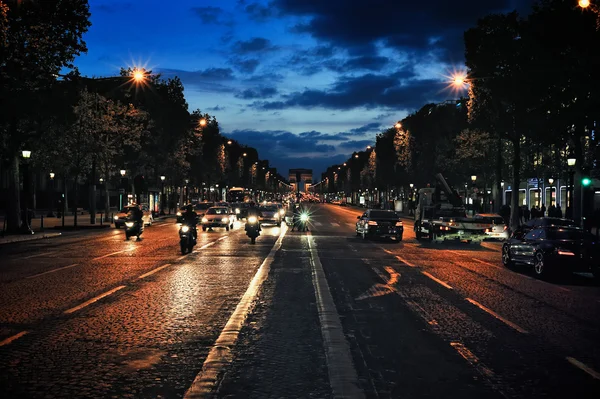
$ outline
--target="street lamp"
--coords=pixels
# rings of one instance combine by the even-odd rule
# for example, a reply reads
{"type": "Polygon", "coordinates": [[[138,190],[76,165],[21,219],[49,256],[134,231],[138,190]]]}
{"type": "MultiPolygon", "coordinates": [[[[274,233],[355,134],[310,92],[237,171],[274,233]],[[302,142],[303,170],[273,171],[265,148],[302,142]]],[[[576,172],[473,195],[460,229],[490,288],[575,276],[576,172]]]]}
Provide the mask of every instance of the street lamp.
{"type": "Polygon", "coordinates": [[[357,154],[356,153],[354,157],[356,158],[359,158],[359,155],[357,154]]]}
{"type": "Polygon", "coordinates": [[[120,171],[121,176],[124,177],[126,173],[126,170],[122,169],[120,171]]]}
{"type": "Polygon", "coordinates": [[[28,210],[28,206],[30,191],[29,193],[30,183],[28,161],[31,156],[31,151],[27,150],[22,150],[22,157],[24,158],[23,167],[23,204],[22,217],[21,232],[25,234],[34,234],[29,224],[28,210]]]}
{"type": "Polygon", "coordinates": [[[55,173],[50,171],[49,176],[50,180],[49,185],[50,193],[49,204],[49,208],[48,212],[47,217],[55,217],[55,214],[53,213],[54,203],[54,183],[55,173]]]}
{"type": "Polygon", "coordinates": [[[228,145],[232,145],[232,140],[228,140],[227,143],[228,145]]]}
{"type": "Polygon", "coordinates": [[[395,124],[395,128],[397,129],[401,129],[402,127],[402,125],[400,121],[399,121],[395,124]]]}
{"type": "Polygon", "coordinates": [[[472,175],[471,178],[472,182],[474,183],[476,181],[477,177],[476,175],[472,175]]]}
{"type": "Polygon", "coordinates": [[[571,154],[567,160],[567,162],[569,169],[569,190],[567,207],[566,212],[566,218],[573,219],[573,207],[574,185],[574,181],[576,158],[571,154]]]}
{"type": "Polygon", "coordinates": [[[165,195],[164,188],[164,184],[166,177],[167,176],[162,175],[160,176],[161,184],[161,201],[160,212],[160,216],[164,216],[165,214],[164,209],[166,200],[165,195]]]}
{"type": "Polygon", "coordinates": [[[203,118],[199,120],[199,125],[203,127],[206,126],[207,122],[205,118],[203,118]]]}
{"type": "Polygon", "coordinates": [[[127,181],[125,177],[126,173],[126,169],[122,169],[120,170],[121,180],[121,187],[120,191],[123,191],[120,195],[120,209],[122,209],[126,205],[125,202],[127,198],[127,181]]]}

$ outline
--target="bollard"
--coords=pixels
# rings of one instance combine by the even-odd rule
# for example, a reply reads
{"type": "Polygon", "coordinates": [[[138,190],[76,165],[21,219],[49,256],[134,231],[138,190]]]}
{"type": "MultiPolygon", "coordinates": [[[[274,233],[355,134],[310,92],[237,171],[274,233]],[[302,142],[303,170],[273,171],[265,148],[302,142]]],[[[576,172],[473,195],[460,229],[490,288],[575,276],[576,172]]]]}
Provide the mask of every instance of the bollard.
{"type": "Polygon", "coordinates": [[[100,224],[102,227],[103,223],[103,214],[101,211],[100,216],[100,224]]]}
{"type": "Polygon", "coordinates": [[[40,230],[43,231],[44,229],[44,218],[43,214],[40,214],[40,230]]]}

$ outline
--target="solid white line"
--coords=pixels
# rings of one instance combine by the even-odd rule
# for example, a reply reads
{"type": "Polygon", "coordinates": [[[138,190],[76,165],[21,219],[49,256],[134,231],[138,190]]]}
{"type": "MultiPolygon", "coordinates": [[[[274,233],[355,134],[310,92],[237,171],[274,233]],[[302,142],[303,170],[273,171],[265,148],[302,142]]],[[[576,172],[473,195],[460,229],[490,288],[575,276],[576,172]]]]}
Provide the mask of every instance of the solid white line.
{"type": "Polygon", "coordinates": [[[421,273],[436,282],[448,289],[453,289],[451,286],[444,282],[445,281],[440,280],[427,272],[423,271],[421,273]]]}
{"type": "Polygon", "coordinates": [[[215,244],[215,242],[210,242],[198,248],[198,250],[201,250],[209,247],[215,244]]]}
{"type": "Polygon", "coordinates": [[[339,223],[331,222],[331,225],[335,227],[340,227],[340,224],[339,223]]]}
{"type": "Polygon", "coordinates": [[[26,260],[24,259],[29,259],[37,257],[39,257],[47,255],[53,254],[58,251],[49,251],[51,252],[39,253],[41,254],[32,255],[25,257],[19,259],[26,260]]]}
{"type": "Polygon", "coordinates": [[[35,278],[44,275],[56,272],[62,270],[74,267],[80,265],[77,263],[75,264],[73,264],[55,269],[41,273],[34,275],[26,277],[28,279],[35,278]]]}
{"type": "Polygon", "coordinates": [[[274,260],[275,255],[281,247],[282,242],[288,228],[283,228],[278,239],[254,276],[247,289],[210,351],[204,362],[201,370],[194,380],[192,384],[185,394],[184,398],[195,398],[206,397],[213,390],[217,383],[217,380],[222,370],[231,363],[233,357],[231,352],[250,309],[255,301],[261,286],[268,276],[271,264],[274,260]]]}
{"type": "Polygon", "coordinates": [[[467,301],[501,321],[514,329],[519,332],[524,334],[528,334],[528,331],[527,331],[516,324],[504,318],[492,310],[488,308],[474,300],[470,298],[465,298],[467,301]]]}
{"type": "Polygon", "coordinates": [[[475,261],[477,261],[476,262],[490,266],[496,268],[505,270],[503,269],[506,269],[502,267],[491,263],[474,258],[471,259],[475,261]]]}
{"type": "Polygon", "coordinates": [[[397,259],[401,262],[405,264],[410,267],[415,267],[415,265],[409,262],[400,256],[396,256],[397,259]]]}
{"type": "Polygon", "coordinates": [[[224,236],[222,237],[216,240],[219,241],[229,238],[228,237],[230,236],[224,236]]]}
{"type": "Polygon", "coordinates": [[[572,357],[566,357],[566,360],[573,365],[577,367],[591,376],[596,379],[600,379],[600,373],[594,370],[583,363],[572,357]]]}
{"type": "Polygon", "coordinates": [[[7,345],[21,337],[28,333],[28,331],[23,331],[16,334],[1,341],[0,342],[0,347],[3,346],[7,345]]]}
{"type": "Polygon", "coordinates": [[[73,308],[64,311],[65,314],[70,314],[83,308],[88,306],[93,303],[103,298],[112,294],[117,291],[122,289],[126,287],[127,286],[118,286],[104,293],[85,302],[73,308]]]}
{"type": "Polygon", "coordinates": [[[481,363],[479,359],[467,348],[463,344],[459,342],[451,342],[450,345],[472,366],[478,371],[485,376],[489,378],[494,377],[494,374],[491,370],[481,363]]]}
{"type": "Polygon", "coordinates": [[[162,266],[161,266],[146,273],[138,277],[138,279],[142,279],[151,275],[169,266],[170,266],[170,264],[166,264],[162,266]]]}
{"type": "Polygon", "coordinates": [[[357,374],[353,364],[352,358],[334,302],[315,245],[314,238],[309,231],[307,236],[311,258],[312,276],[318,308],[321,330],[327,363],[330,383],[334,398],[365,398],[364,392],[359,387],[357,374]]]}
{"type": "Polygon", "coordinates": [[[98,257],[92,259],[93,261],[102,259],[114,255],[125,252],[133,250],[131,249],[125,249],[127,250],[123,250],[112,253],[98,257]]]}
{"type": "Polygon", "coordinates": [[[314,222],[313,224],[318,227],[318,226],[322,226],[322,223],[320,222],[314,222]]]}

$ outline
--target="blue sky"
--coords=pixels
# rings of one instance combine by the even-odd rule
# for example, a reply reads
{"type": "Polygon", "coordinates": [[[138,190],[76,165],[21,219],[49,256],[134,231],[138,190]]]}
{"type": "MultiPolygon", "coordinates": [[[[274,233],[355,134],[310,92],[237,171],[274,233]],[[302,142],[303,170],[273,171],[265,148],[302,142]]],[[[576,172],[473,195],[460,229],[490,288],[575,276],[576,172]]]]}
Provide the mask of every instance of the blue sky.
{"type": "Polygon", "coordinates": [[[223,134],[257,148],[262,159],[268,159],[285,175],[288,168],[299,167],[313,168],[318,174],[327,166],[344,160],[354,151],[363,149],[374,140],[375,135],[427,103],[456,98],[457,94],[446,88],[447,76],[464,65],[462,38],[463,31],[475,25],[478,17],[491,13],[528,9],[531,0],[430,0],[426,2],[394,0],[211,0],[140,1],[90,0],[92,26],[85,36],[89,52],[77,59],[76,64],[84,76],[116,76],[122,66],[143,66],[166,77],[179,76],[184,84],[186,98],[192,111],[197,108],[216,116],[223,134]]]}

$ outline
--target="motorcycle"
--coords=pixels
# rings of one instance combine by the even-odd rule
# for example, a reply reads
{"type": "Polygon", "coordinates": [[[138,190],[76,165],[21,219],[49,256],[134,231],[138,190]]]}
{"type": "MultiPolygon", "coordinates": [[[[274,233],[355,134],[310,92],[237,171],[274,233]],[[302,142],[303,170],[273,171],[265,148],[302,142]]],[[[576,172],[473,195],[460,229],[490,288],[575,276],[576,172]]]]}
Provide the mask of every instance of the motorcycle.
{"type": "Polygon", "coordinates": [[[249,216],[247,219],[245,227],[246,234],[251,240],[251,244],[255,244],[256,239],[260,234],[260,225],[257,217],[255,216],[249,216]]]}
{"type": "Polygon", "coordinates": [[[192,252],[193,248],[196,244],[196,237],[195,230],[196,230],[195,226],[185,225],[187,224],[182,224],[179,230],[180,242],[180,246],[182,255],[186,254],[186,252],[192,252]]]}
{"type": "Polygon", "coordinates": [[[304,232],[308,231],[308,227],[309,217],[308,213],[304,212],[303,212],[298,215],[299,214],[295,214],[293,220],[294,227],[296,227],[297,228],[299,232],[304,232]]]}
{"type": "Polygon", "coordinates": [[[125,223],[125,230],[126,240],[128,240],[133,236],[137,236],[138,241],[142,239],[140,237],[143,232],[144,228],[143,226],[143,222],[142,222],[135,220],[127,220],[125,223]]]}

